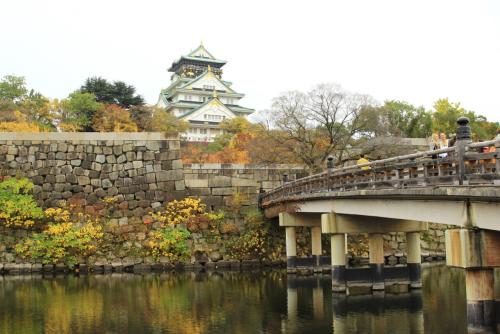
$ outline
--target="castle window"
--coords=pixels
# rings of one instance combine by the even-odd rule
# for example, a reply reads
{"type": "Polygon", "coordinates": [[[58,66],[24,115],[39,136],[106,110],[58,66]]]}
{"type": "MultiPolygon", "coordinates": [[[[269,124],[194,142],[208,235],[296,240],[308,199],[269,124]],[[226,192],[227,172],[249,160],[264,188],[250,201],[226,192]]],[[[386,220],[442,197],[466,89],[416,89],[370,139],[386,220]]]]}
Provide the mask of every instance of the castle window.
{"type": "Polygon", "coordinates": [[[208,90],[215,90],[215,86],[211,85],[203,85],[203,89],[208,90]]]}

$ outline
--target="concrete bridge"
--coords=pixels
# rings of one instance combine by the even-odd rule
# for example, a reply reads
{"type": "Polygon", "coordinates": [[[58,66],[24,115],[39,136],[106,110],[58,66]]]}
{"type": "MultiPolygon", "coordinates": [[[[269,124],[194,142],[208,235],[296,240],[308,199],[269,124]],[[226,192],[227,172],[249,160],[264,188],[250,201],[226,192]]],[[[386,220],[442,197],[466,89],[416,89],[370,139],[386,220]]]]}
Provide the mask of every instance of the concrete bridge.
{"type": "Polygon", "coordinates": [[[294,273],[301,260],[297,260],[295,227],[311,227],[313,265],[319,272],[321,265],[321,234],[329,234],[331,239],[331,257],[332,291],[349,293],[351,282],[363,282],[375,290],[383,290],[392,282],[407,281],[410,288],[421,288],[421,276],[420,232],[427,230],[429,222],[455,226],[446,231],[446,249],[447,265],[465,268],[468,309],[468,321],[471,327],[492,327],[500,316],[500,305],[495,308],[495,300],[500,301],[500,291],[495,291],[493,268],[500,267],[500,155],[500,139],[472,144],[468,119],[460,118],[457,122],[457,141],[454,147],[390,158],[359,165],[334,169],[331,157],[325,172],[290,182],[285,174],[282,186],[260,195],[259,204],[267,217],[279,217],[279,225],[285,227],[286,235],[287,267],[289,273],[294,273]],[[384,267],[383,234],[390,232],[405,232],[407,243],[407,267],[384,267]],[[346,262],[346,246],[347,234],[367,233],[369,237],[369,268],[350,268],[346,262]]]}

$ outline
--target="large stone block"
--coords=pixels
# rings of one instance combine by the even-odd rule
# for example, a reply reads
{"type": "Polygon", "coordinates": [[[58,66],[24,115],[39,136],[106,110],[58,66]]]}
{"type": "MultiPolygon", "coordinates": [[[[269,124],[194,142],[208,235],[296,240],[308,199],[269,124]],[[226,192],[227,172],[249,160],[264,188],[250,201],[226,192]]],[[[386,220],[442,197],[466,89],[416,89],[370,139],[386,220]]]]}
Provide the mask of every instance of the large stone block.
{"type": "Polygon", "coordinates": [[[123,154],[119,156],[116,160],[117,163],[120,164],[121,164],[127,161],[126,155],[123,154]]]}
{"type": "Polygon", "coordinates": [[[185,186],[189,188],[208,188],[208,179],[186,179],[185,182],[185,186]]]}
{"type": "Polygon", "coordinates": [[[103,154],[108,155],[109,155],[113,154],[113,150],[112,147],[103,147],[103,154]]]}
{"type": "Polygon", "coordinates": [[[233,177],[231,180],[231,185],[234,187],[254,187],[258,186],[258,182],[252,179],[241,178],[237,178],[233,177]]]}
{"type": "Polygon", "coordinates": [[[212,195],[232,195],[235,193],[235,189],[231,187],[227,187],[225,188],[212,188],[212,195]]]}
{"type": "Polygon", "coordinates": [[[143,155],[142,159],[145,161],[155,160],[155,156],[154,152],[146,151],[148,152],[144,152],[143,155]]]}
{"type": "Polygon", "coordinates": [[[109,155],[107,156],[106,157],[106,162],[110,164],[116,163],[116,157],[113,155],[109,155]]]}
{"type": "Polygon", "coordinates": [[[183,178],[183,171],[181,170],[170,170],[166,171],[161,171],[156,174],[158,182],[159,181],[171,181],[182,180],[183,178]]]}
{"type": "Polygon", "coordinates": [[[160,143],[156,141],[147,141],[145,147],[146,145],[147,150],[154,151],[158,151],[160,148],[160,143]]]}
{"type": "Polygon", "coordinates": [[[125,153],[127,160],[127,161],[131,162],[137,159],[137,155],[136,152],[132,152],[132,151],[130,152],[126,152],[126,155],[125,153]]]}
{"type": "Polygon", "coordinates": [[[96,159],[95,157],[96,162],[101,163],[101,164],[106,162],[106,158],[105,155],[98,154],[97,156],[96,154],[96,159]]]}
{"type": "Polygon", "coordinates": [[[175,190],[185,190],[185,184],[184,180],[179,180],[175,181],[175,190]]]}
{"type": "Polygon", "coordinates": [[[230,187],[232,183],[231,181],[231,177],[227,176],[213,176],[209,178],[208,183],[209,187],[230,187]]]}
{"type": "Polygon", "coordinates": [[[101,187],[101,180],[99,179],[91,179],[91,185],[95,187],[101,187]]]}
{"type": "Polygon", "coordinates": [[[74,166],[80,166],[82,163],[83,162],[79,159],[74,159],[76,160],[71,160],[71,165],[74,166]]]}
{"type": "Polygon", "coordinates": [[[90,180],[88,176],[87,176],[82,175],[78,176],[78,184],[81,185],[86,185],[90,184],[90,180]]]}
{"type": "Polygon", "coordinates": [[[63,174],[59,174],[61,175],[56,175],[55,177],[55,181],[58,183],[65,183],[66,181],[66,176],[63,174]]]}
{"type": "Polygon", "coordinates": [[[121,155],[123,151],[122,146],[114,144],[116,145],[113,148],[113,153],[117,156],[121,155]]]}
{"type": "Polygon", "coordinates": [[[18,148],[17,148],[13,146],[9,146],[7,152],[8,155],[17,155],[18,153],[18,148]]]}
{"type": "Polygon", "coordinates": [[[102,188],[105,189],[109,188],[113,186],[113,184],[110,179],[103,179],[101,183],[102,183],[102,188]]]}
{"type": "Polygon", "coordinates": [[[133,150],[134,149],[134,145],[132,144],[124,144],[122,149],[124,153],[125,152],[128,152],[133,150]]]}
{"type": "Polygon", "coordinates": [[[183,168],[183,164],[181,159],[176,159],[178,160],[172,160],[172,169],[181,169],[183,168]]]}

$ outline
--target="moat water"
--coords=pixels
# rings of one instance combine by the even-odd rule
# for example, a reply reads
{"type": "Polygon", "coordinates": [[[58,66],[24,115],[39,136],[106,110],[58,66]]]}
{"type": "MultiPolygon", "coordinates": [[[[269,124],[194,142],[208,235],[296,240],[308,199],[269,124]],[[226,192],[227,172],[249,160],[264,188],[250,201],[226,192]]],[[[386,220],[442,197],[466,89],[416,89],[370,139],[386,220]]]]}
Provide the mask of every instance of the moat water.
{"type": "Polygon", "coordinates": [[[284,271],[201,273],[127,274],[41,277],[31,276],[0,276],[0,334],[30,333],[177,333],[312,333],[467,333],[464,272],[441,265],[425,267],[423,271],[423,290],[397,294],[387,293],[359,296],[332,295],[329,275],[289,278],[284,271]]]}

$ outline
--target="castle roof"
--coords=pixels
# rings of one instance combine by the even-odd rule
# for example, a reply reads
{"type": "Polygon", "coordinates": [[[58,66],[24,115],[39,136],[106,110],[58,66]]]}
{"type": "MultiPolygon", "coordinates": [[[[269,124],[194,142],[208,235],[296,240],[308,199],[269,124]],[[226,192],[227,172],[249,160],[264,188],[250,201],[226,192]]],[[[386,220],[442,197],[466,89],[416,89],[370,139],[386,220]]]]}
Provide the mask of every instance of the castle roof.
{"type": "Polygon", "coordinates": [[[198,62],[206,64],[210,64],[214,66],[219,68],[228,62],[224,60],[217,59],[205,48],[203,44],[200,44],[198,47],[186,55],[181,56],[177,61],[173,62],[171,66],[167,71],[175,72],[177,68],[181,63],[190,61],[194,62],[198,62]]]}

